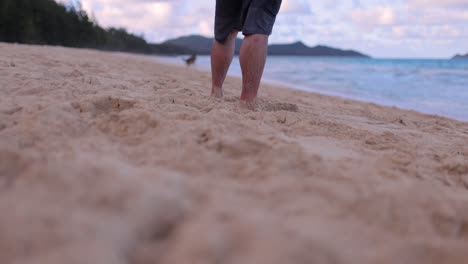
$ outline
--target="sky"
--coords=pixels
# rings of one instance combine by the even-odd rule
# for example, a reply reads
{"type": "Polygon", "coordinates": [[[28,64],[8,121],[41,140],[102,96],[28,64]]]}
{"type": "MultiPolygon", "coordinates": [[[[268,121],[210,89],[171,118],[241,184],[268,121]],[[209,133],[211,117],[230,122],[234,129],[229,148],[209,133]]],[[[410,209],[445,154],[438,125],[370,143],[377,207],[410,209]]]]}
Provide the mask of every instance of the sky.
{"type": "MultiPolygon", "coordinates": [[[[459,53],[468,53],[468,0],[284,0],[277,18],[273,33],[270,39],[270,43],[287,43],[301,41],[310,46],[321,44],[346,49],[358,50],[374,57],[387,58],[447,58],[459,53]]],[[[150,42],[158,43],[171,38],[185,35],[198,34],[210,37],[213,36],[213,30],[215,7],[215,0],[81,0],[82,7],[96,19],[102,27],[124,27],[130,32],[143,36],[150,42]]],[[[57,0],[62,3],[77,0],[57,0]]]]}

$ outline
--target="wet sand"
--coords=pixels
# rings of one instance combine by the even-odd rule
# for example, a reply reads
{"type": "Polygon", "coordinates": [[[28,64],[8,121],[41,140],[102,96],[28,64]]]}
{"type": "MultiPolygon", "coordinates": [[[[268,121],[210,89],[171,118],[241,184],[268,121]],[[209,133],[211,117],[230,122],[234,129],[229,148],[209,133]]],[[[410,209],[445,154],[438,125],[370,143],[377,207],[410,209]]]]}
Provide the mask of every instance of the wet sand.
{"type": "Polygon", "coordinates": [[[248,264],[321,263],[466,263],[468,256],[468,123],[367,103],[266,85],[261,88],[261,111],[254,112],[239,107],[240,79],[228,77],[224,100],[209,99],[210,73],[156,63],[142,56],[53,47],[0,44],[0,263],[124,263],[135,264],[158,263],[177,264],[236,263],[248,264]]]}

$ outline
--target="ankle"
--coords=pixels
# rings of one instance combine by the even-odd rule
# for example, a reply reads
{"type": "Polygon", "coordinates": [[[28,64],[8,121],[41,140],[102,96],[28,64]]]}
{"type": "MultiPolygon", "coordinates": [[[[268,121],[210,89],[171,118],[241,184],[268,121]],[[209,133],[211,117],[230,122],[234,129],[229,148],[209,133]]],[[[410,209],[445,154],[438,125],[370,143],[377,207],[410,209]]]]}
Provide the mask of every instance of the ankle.
{"type": "Polygon", "coordinates": [[[257,98],[257,94],[255,93],[249,92],[251,93],[244,91],[242,91],[240,98],[241,101],[250,102],[254,103],[255,101],[256,103],[257,98]]]}
{"type": "Polygon", "coordinates": [[[223,89],[220,87],[212,87],[211,96],[215,98],[222,98],[223,96],[223,89]]]}

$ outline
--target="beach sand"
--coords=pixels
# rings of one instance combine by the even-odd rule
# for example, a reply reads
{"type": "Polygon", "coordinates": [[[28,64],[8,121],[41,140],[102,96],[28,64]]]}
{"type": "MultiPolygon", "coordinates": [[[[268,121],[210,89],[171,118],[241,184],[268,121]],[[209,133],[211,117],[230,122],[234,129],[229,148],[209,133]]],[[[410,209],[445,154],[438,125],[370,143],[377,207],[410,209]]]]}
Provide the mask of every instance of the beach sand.
{"type": "Polygon", "coordinates": [[[289,263],[438,263],[468,263],[468,123],[367,103],[265,85],[260,89],[262,110],[254,112],[239,107],[240,79],[227,78],[225,100],[210,99],[210,74],[193,69],[160,64],[144,56],[52,47],[0,44],[0,263],[72,263],[128,264],[289,263]]]}

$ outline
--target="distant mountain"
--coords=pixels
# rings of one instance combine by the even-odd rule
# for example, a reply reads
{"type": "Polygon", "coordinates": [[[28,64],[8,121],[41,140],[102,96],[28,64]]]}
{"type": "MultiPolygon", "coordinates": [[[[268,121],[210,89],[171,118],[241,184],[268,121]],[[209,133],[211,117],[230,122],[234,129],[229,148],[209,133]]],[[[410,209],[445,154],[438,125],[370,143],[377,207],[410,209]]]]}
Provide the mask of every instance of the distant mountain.
{"type": "Polygon", "coordinates": [[[455,59],[468,59],[468,53],[464,55],[457,54],[457,55],[452,58],[455,59]]]}
{"type": "MultiPolygon", "coordinates": [[[[269,46],[269,55],[275,55],[282,56],[280,55],[305,56],[329,56],[352,57],[369,57],[369,56],[359,52],[351,50],[344,50],[320,45],[313,47],[309,47],[300,42],[289,44],[275,44],[269,46]]],[[[169,40],[161,44],[173,45],[192,50],[196,53],[202,55],[206,55],[210,54],[211,47],[214,39],[196,35],[191,35],[169,40]]],[[[236,41],[236,54],[238,54],[242,40],[238,38],[236,41]]]]}
{"type": "MultiPolygon", "coordinates": [[[[211,49],[213,42],[213,38],[208,38],[198,35],[191,35],[189,36],[185,36],[174,39],[168,40],[162,43],[168,45],[173,45],[190,49],[196,53],[200,55],[210,55],[211,49]]],[[[237,38],[236,41],[236,53],[238,53],[240,48],[240,44],[242,43],[242,39],[237,38]]]]}
{"type": "Polygon", "coordinates": [[[149,44],[150,50],[149,54],[168,55],[185,55],[197,53],[195,51],[187,48],[178,46],[179,45],[167,44],[163,43],[161,44],[149,44]]]}
{"type": "Polygon", "coordinates": [[[275,44],[269,46],[269,55],[274,55],[311,56],[337,57],[371,57],[356,51],[350,50],[343,50],[326,46],[320,45],[313,47],[307,47],[304,43],[300,42],[296,42],[291,44],[275,44]]]}

